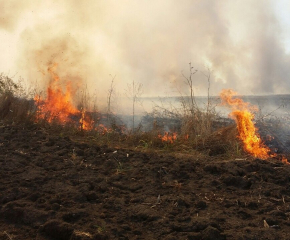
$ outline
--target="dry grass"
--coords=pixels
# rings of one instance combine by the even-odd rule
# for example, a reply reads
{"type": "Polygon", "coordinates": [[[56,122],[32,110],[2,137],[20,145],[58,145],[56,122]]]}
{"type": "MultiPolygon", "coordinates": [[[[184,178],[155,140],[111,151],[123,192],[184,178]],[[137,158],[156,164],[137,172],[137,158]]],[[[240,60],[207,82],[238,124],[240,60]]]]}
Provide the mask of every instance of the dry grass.
{"type": "MultiPolygon", "coordinates": [[[[109,112],[103,113],[96,111],[88,113],[94,122],[94,128],[88,131],[84,130],[80,127],[79,119],[62,124],[57,121],[48,122],[45,118],[41,120],[37,119],[37,125],[50,131],[58,132],[61,137],[68,136],[76,137],[78,136],[87,138],[88,140],[97,144],[130,148],[139,149],[143,151],[160,150],[171,152],[191,152],[193,149],[211,154],[227,154],[235,156],[239,156],[242,152],[236,137],[230,136],[224,129],[223,136],[219,139],[216,130],[216,126],[218,121],[214,106],[209,102],[204,109],[199,108],[194,100],[181,97],[181,109],[172,108],[168,109],[156,106],[153,112],[144,117],[142,122],[132,130],[126,128],[125,124],[115,115],[109,112]],[[172,138],[175,133],[178,138],[168,141],[161,138],[166,134],[172,138]],[[231,140],[224,141],[225,136],[231,140]],[[223,141],[223,146],[219,143],[223,141]],[[217,141],[213,141],[213,139],[218,139],[217,141]]],[[[24,94],[19,94],[22,90],[21,85],[14,83],[10,78],[0,75],[0,121],[10,123],[36,124],[37,114],[37,107],[33,99],[29,100],[24,94]]],[[[80,110],[87,108],[89,105],[89,96],[84,94],[79,105],[80,110]]],[[[97,110],[95,103],[93,109],[97,110]]]]}
{"type": "Polygon", "coordinates": [[[36,110],[33,100],[27,100],[23,94],[23,89],[21,85],[13,82],[11,78],[0,74],[0,119],[11,123],[24,122],[30,122],[34,117],[36,110]]]}

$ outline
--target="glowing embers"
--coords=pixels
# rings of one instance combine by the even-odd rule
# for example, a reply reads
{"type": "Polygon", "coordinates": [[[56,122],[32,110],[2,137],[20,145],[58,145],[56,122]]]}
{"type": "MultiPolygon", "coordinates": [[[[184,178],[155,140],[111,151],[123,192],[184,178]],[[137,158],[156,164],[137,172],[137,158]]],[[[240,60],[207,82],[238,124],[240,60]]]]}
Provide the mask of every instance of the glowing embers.
{"type": "Polygon", "coordinates": [[[172,144],[177,138],[177,133],[175,132],[173,133],[165,132],[164,135],[159,134],[158,137],[158,138],[162,140],[162,142],[168,142],[172,144]]]}
{"type": "Polygon", "coordinates": [[[221,92],[220,96],[223,104],[229,106],[232,110],[229,116],[236,121],[239,138],[243,141],[245,151],[256,157],[263,159],[269,158],[275,155],[270,153],[270,149],[263,143],[258,133],[253,121],[255,115],[251,112],[258,110],[254,106],[250,106],[249,103],[245,102],[239,98],[233,98],[237,93],[230,89],[226,89],[221,92]]]}
{"type": "Polygon", "coordinates": [[[84,111],[79,111],[73,104],[73,99],[75,92],[72,88],[72,84],[68,81],[61,82],[59,76],[54,72],[54,68],[58,65],[55,64],[48,68],[48,72],[50,76],[50,81],[47,90],[46,98],[36,95],[34,99],[36,103],[37,109],[37,121],[43,119],[50,123],[54,121],[63,124],[70,122],[79,122],[79,128],[86,130],[89,130],[93,128],[93,122],[89,115],[84,111]],[[64,83],[65,87],[61,87],[64,83]]]}

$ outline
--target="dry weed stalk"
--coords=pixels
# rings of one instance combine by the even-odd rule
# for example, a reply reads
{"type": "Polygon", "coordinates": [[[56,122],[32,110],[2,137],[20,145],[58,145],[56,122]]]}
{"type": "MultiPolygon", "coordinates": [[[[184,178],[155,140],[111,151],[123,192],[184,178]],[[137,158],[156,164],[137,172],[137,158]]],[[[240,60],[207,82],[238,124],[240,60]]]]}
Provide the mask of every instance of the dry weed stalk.
{"type": "Polygon", "coordinates": [[[20,79],[17,84],[10,78],[0,73],[0,118],[7,121],[11,123],[16,122],[30,121],[34,118],[35,114],[35,109],[33,101],[28,100],[29,93],[26,93],[22,85],[20,79]]]}
{"type": "Polygon", "coordinates": [[[10,239],[8,240],[13,240],[12,236],[5,231],[4,230],[4,234],[10,239]]]}
{"type": "Polygon", "coordinates": [[[194,93],[193,74],[194,76],[197,72],[191,65],[189,62],[189,77],[186,77],[183,73],[182,75],[189,89],[190,93],[190,101],[187,101],[185,97],[181,95],[181,101],[183,109],[182,118],[183,123],[182,126],[182,134],[189,134],[195,144],[201,141],[204,145],[205,141],[212,132],[212,124],[216,117],[215,107],[211,105],[210,92],[210,81],[211,73],[210,69],[207,69],[207,73],[201,73],[206,77],[208,85],[207,94],[207,101],[205,109],[200,108],[197,103],[194,93]]]}
{"type": "Polygon", "coordinates": [[[143,89],[143,85],[140,83],[136,83],[134,79],[133,79],[131,84],[128,84],[127,87],[126,92],[127,90],[127,97],[131,99],[129,100],[132,100],[132,131],[134,134],[135,130],[135,106],[143,92],[142,87],[143,89]]]}
{"type": "Polygon", "coordinates": [[[269,228],[269,226],[266,220],[263,220],[264,226],[265,228],[269,228]]]}

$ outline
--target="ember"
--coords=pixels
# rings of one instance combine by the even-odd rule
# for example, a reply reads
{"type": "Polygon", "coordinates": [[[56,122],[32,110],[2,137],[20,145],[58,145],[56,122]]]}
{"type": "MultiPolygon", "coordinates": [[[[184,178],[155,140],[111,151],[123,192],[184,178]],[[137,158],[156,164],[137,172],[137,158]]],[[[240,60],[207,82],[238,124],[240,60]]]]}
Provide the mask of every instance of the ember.
{"type": "Polygon", "coordinates": [[[166,132],[165,132],[163,136],[160,134],[158,135],[158,139],[159,137],[162,141],[163,142],[168,142],[172,144],[177,138],[177,133],[175,132],[171,134],[172,133],[166,132]]]}

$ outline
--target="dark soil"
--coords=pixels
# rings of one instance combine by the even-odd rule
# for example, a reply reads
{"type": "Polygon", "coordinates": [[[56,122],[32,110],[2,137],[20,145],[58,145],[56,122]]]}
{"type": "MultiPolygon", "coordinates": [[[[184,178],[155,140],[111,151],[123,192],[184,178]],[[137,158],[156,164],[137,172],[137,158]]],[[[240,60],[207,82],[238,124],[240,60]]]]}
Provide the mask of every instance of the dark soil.
{"type": "Polygon", "coordinates": [[[58,240],[121,239],[209,239],[290,239],[290,184],[290,165],[286,165],[276,159],[263,160],[255,159],[229,159],[226,154],[218,154],[174,157],[169,154],[139,152],[131,150],[115,149],[61,136],[36,127],[1,126],[0,134],[0,239],[27,240],[35,239],[42,240],[54,239],[58,240]]]}

